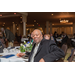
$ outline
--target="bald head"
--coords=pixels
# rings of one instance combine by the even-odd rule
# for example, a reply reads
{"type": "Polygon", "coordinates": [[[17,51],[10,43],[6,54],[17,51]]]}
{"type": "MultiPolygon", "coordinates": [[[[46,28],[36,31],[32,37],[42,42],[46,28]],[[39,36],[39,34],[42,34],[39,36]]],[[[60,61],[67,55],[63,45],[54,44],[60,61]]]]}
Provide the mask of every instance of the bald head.
{"type": "Polygon", "coordinates": [[[35,29],[32,33],[31,36],[33,39],[35,43],[37,43],[41,42],[41,41],[43,38],[42,33],[39,29],[35,29]]]}
{"type": "Polygon", "coordinates": [[[42,33],[39,29],[35,29],[32,33],[36,31],[39,32],[40,32],[41,36],[42,34],[42,33]]]}

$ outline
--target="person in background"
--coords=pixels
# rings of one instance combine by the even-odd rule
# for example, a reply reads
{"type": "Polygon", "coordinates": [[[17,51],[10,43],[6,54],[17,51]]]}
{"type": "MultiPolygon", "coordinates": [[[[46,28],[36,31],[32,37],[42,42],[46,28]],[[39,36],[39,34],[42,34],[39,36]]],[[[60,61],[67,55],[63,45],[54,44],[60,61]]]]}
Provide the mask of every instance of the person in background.
{"type": "Polygon", "coordinates": [[[56,38],[58,38],[58,35],[56,31],[55,31],[53,35],[55,41],[56,43],[56,38]]]}
{"type": "Polygon", "coordinates": [[[62,36],[61,47],[63,44],[67,44],[68,37],[65,32],[64,34],[63,32],[63,36],[62,34],[63,38],[62,36]]]}
{"type": "Polygon", "coordinates": [[[50,40],[50,35],[49,34],[45,34],[44,37],[44,39],[49,40],[50,40]]]}
{"type": "Polygon", "coordinates": [[[3,35],[1,31],[0,32],[0,40],[2,43],[5,49],[5,46],[6,48],[5,42],[3,38],[3,35]]]}
{"type": "Polygon", "coordinates": [[[55,41],[53,36],[54,35],[50,34],[50,40],[51,40],[55,41]]]}
{"type": "Polygon", "coordinates": [[[73,35],[73,39],[75,39],[75,32],[73,35]]]}
{"type": "Polygon", "coordinates": [[[8,42],[8,46],[13,47],[13,45],[15,37],[13,33],[9,30],[7,29],[1,28],[2,34],[3,32],[3,36],[6,42],[7,40],[8,42]]]}

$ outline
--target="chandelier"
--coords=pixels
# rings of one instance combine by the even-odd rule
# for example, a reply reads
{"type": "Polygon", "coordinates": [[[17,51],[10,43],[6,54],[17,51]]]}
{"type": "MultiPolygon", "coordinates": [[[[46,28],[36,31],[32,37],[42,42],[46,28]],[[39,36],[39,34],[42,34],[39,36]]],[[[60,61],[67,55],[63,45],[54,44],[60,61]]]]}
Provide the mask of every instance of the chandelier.
{"type": "Polygon", "coordinates": [[[60,23],[68,23],[70,21],[68,20],[60,20],[60,23]]]}

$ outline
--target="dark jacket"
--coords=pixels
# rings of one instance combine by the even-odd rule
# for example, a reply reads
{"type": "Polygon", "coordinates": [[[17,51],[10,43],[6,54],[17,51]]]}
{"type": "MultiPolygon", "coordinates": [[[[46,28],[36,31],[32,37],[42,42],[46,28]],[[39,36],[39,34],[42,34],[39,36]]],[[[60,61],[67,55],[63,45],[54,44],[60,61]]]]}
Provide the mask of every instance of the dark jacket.
{"type": "Polygon", "coordinates": [[[9,42],[13,42],[11,41],[15,39],[15,37],[14,35],[10,30],[6,29],[5,30],[6,37],[9,42]]]}
{"type": "MultiPolygon", "coordinates": [[[[37,52],[34,58],[34,62],[39,62],[39,61],[42,57],[45,61],[46,62],[50,62],[60,58],[64,57],[65,55],[63,51],[62,49],[61,51],[61,49],[57,47],[55,42],[51,40],[47,40],[43,39],[40,44],[37,52]]],[[[31,56],[33,53],[34,47],[35,49],[35,43],[34,45],[31,52],[29,58],[29,62],[31,58],[31,56]]]]}

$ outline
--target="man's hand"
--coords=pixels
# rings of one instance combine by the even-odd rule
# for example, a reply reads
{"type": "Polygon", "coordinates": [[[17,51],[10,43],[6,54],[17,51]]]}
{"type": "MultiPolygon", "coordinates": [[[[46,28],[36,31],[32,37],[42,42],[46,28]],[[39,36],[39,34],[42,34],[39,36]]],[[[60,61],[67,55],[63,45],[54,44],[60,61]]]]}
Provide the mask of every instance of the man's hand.
{"type": "Polygon", "coordinates": [[[26,54],[24,53],[18,53],[17,56],[20,57],[24,56],[26,54]]]}
{"type": "Polygon", "coordinates": [[[42,57],[39,62],[45,62],[45,61],[42,57]]]}

